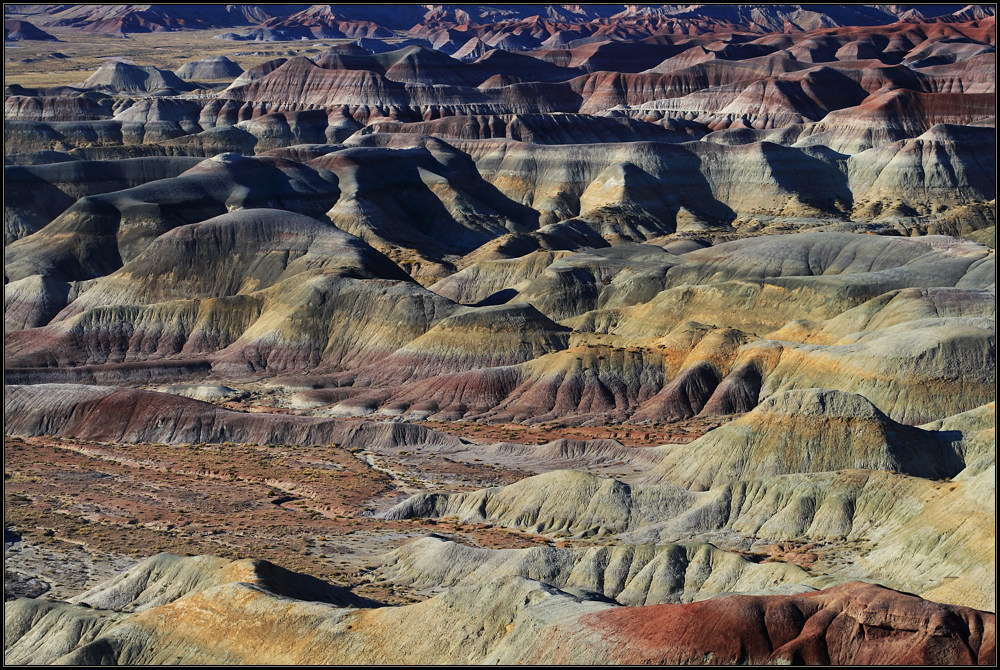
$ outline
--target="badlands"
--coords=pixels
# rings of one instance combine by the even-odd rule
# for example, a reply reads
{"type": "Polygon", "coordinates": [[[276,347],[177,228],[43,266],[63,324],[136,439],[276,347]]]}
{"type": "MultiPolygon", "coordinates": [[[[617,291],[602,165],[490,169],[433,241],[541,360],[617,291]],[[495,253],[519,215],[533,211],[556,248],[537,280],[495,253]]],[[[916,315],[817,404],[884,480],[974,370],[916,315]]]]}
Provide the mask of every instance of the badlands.
{"type": "Polygon", "coordinates": [[[899,5],[5,5],[4,242],[4,661],[9,664],[996,664],[995,22],[993,5],[899,5]]]}

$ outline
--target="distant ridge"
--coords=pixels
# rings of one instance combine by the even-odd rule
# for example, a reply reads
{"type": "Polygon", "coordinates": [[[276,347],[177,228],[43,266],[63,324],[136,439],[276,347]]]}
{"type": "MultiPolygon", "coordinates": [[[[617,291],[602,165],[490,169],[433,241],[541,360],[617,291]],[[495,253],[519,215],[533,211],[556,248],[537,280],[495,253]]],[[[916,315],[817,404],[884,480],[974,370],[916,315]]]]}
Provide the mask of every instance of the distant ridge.
{"type": "Polygon", "coordinates": [[[546,35],[533,34],[537,44],[560,33],[563,44],[593,37],[600,39],[635,39],[658,34],[695,34],[723,30],[758,33],[802,31],[842,26],[873,26],[913,20],[956,21],[985,18],[995,14],[991,5],[783,5],[761,6],[737,5],[402,5],[390,7],[365,5],[54,5],[5,5],[5,15],[32,16],[38,25],[63,27],[108,34],[120,34],[178,30],[258,26],[263,39],[298,39],[302,37],[336,37],[335,31],[355,38],[359,28],[370,37],[387,37],[396,32],[430,35],[455,26],[466,30],[468,38],[523,33],[517,28],[532,25],[546,35]]]}

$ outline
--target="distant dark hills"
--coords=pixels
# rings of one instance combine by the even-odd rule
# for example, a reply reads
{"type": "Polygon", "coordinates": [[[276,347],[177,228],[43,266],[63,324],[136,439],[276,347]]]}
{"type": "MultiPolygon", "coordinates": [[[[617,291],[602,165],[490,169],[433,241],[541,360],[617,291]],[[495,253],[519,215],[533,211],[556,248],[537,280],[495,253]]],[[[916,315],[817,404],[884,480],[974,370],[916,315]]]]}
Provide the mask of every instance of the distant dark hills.
{"type": "Polygon", "coordinates": [[[89,5],[53,4],[49,5],[5,5],[5,15],[27,17],[41,27],[61,27],[106,34],[120,34],[199,29],[263,27],[280,40],[327,36],[336,25],[343,31],[343,23],[358,23],[396,33],[425,35],[442,29],[457,28],[469,37],[482,35],[481,28],[502,29],[524,22],[545,26],[549,35],[562,31],[575,40],[594,36],[621,39],[639,39],[657,34],[696,34],[724,30],[748,32],[791,32],[831,27],[884,25],[907,20],[960,21],[994,15],[990,5],[576,5],[137,5],[89,5]],[[329,29],[325,32],[294,30],[319,26],[329,29]]]}

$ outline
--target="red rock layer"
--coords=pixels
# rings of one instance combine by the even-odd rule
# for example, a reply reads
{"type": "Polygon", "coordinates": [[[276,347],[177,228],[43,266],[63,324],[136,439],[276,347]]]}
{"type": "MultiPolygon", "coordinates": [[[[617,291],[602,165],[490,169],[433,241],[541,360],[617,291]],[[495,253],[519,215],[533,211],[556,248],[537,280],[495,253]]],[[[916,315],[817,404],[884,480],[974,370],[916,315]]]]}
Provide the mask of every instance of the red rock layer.
{"type": "Polygon", "coordinates": [[[853,582],[818,592],[793,596],[733,596],[686,604],[669,604],[635,608],[610,609],[584,616],[581,620],[602,633],[618,647],[613,657],[622,664],[753,664],[776,663],[840,665],[995,665],[995,615],[963,607],[942,605],[876,585],[853,582]]]}

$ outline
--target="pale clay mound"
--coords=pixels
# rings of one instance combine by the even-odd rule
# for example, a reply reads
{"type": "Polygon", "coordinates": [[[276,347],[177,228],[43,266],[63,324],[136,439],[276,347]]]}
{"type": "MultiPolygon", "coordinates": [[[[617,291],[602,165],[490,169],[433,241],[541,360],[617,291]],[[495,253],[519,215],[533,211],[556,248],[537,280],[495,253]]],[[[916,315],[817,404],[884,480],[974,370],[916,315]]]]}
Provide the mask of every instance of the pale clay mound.
{"type": "Polygon", "coordinates": [[[785,563],[753,564],[737,554],[720,550],[709,544],[619,546],[572,550],[544,547],[529,549],[489,550],[470,547],[432,536],[409,542],[387,556],[383,573],[393,580],[422,588],[449,587],[459,584],[471,585],[502,576],[515,575],[540,581],[589,598],[609,598],[628,606],[699,600],[731,592],[774,593],[788,594],[813,590],[808,582],[820,583],[798,566],[785,563]]]}
{"type": "Polygon", "coordinates": [[[673,447],[655,469],[664,480],[697,490],[705,490],[717,484],[772,475],[852,469],[888,470],[933,479],[953,477],[965,468],[961,453],[956,450],[949,438],[893,422],[862,396],[823,390],[802,390],[774,394],[747,414],[682,447],[673,447]]]}
{"type": "Polygon", "coordinates": [[[507,526],[580,537],[616,535],[623,539],[675,542],[724,531],[771,542],[792,536],[822,541],[863,540],[878,548],[858,563],[868,576],[880,575],[912,590],[934,590],[939,597],[993,607],[989,529],[995,514],[989,502],[995,497],[994,460],[977,446],[992,437],[988,407],[941,422],[950,429],[935,432],[895,425],[875,409],[849,413],[848,429],[840,412],[861,402],[858,398],[814,390],[788,394],[782,404],[793,422],[772,420],[772,402],[690,444],[666,449],[664,458],[650,473],[649,480],[684,482],[692,460],[676,457],[685,451],[705,460],[708,473],[743,473],[744,479],[719,481],[709,490],[700,492],[697,478],[692,492],[669,484],[632,485],[571,471],[547,473],[504,487],[463,494],[419,494],[386,513],[388,518],[451,517],[466,520],[487,520],[507,526]],[[786,455],[782,463],[795,463],[822,442],[819,458],[847,460],[827,460],[825,469],[838,472],[780,475],[768,466],[768,449],[786,455]],[[956,483],[948,485],[896,473],[898,467],[919,467],[948,461],[956,483]],[[858,458],[872,458],[867,449],[880,443],[890,461],[881,466],[892,472],[856,470],[858,458]],[[964,524],[943,543],[938,532],[957,517],[978,517],[986,525],[964,524]],[[943,579],[948,565],[958,569],[964,577],[943,579]],[[747,461],[758,468],[756,476],[748,476],[747,461]]]}
{"type": "MultiPolygon", "coordinates": [[[[258,210],[237,212],[161,234],[125,266],[92,283],[73,301],[76,278],[98,271],[104,256],[45,239],[45,230],[8,248],[10,283],[6,298],[9,317],[27,324],[51,318],[43,329],[12,334],[8,341],[8,366],[21,367],[114,363],[180,354],[210,357],[213,369],[224,376],[356,365],[355,379],[389,389],[344,405],[346,413],[383,409],[438,418],[486,417],[521,421],[612,412],[616,417],[650,421],[746,411],[782,390],[823,387],[862,394],[896,421],[919,423],[963,411],[992,400],[995,379],[991,252],[979,245],[936,237],[917,242],[847,234],[817,233],[743,240],[678,255],[636,247],[569,255],[537,267],[513,287],[503,278],[494,284],[507,304],[463,307],[410,281],[390,261],[356,238],[340,237],[318,220],[258,210]],[[638,347],[623,358],[618,350],[569,349],[568,327],[613,334],[638,347]],[[161,278],[177,265],[189,266],[188,279],[169,289],[161,278]],[[712,337],[689,339],[690,322],[715,323],[712,337]],[[134,321],[133,332],[110,336],[106,331],[127,314],[134,321]],[[356,328],[343,331],[331,315],[351,312],[356,328]],[[217,265],[211,260],[240,249],[244,261],[217,265]],[[380,324],[386,311],[398,315],[395,329],[380,324]],[[272,255],[280,249],[296,255],[278,261],[272,255]],[[323,312],[307,308],[322,295],[323,312]],[[344,244],[360,259],[333,249],[344,244]],[[205,305],[201,296],[223,298],[205,305]],[[585,370],[600,369],[596,379],[585,370]]],[[[124,254],[158,232],[137,230],[121,238],[104,236],[124,254]]],[[[229,172],[231,165],[196,167],[197,173],[229,172]]],[[[72,228],[72,208],[60,217],[72,228]]]]}
{"type": "MultiPolygon", "coordinates": [[[[7,663],[148,664],[191,661],[230,664],[251,661],[271,663],[355,663],[384,662],[419,663],[608,662],[703,662],[706,656],[735,661],[738,653],[731,642],[710,635],[702,628],[722,622],[741,639],[739,655],[761,663],[768,658],[876,662],[901,658],[987,664],[995,657],[994,615],[968,609],[938,605],[876,586],[855,583],[802,596],[726,597],[688,605],[666,605],[627,609],[579,599],[543,583],[518,577],[492,578],[472,587],[456,587],[424,602],[404,607],[361,608],[289,598],[284,594],[307,578],[264,565],[273,577],[262,581],[254,575],[263,567],[248,561],[224,564],[207,557],[179,558],[161,554],[132,569],[131,592],[154,585],[160,569],[179,570],[189,584],[139,612],[21,599],[5,604],[7,663]],[[820,626],[835,643],[817,648],[806,627],[820,626]],[[865,632],[870,625],[882,631],[878,645],[867,641],[865,632]],[[762,623],[777,616],[784,622],[780,634],[762,623]],[[658,628],[654,643],[643,626],[658,628]],[[254,620],[252,643],[244,622],[254,620]]],[[[123,592],[123,586],[113,581],[95,591],[123,592]]],[[[130,594],[118,599],[127,610],[130,594]]]]}
{"type": "Polygon", "coordinates": [[[186,63],[174,72],[178,77],[184,80],[229,80],[242,74],[244,70],[236,63],[224,56],[217,56],[186,63]]]}

